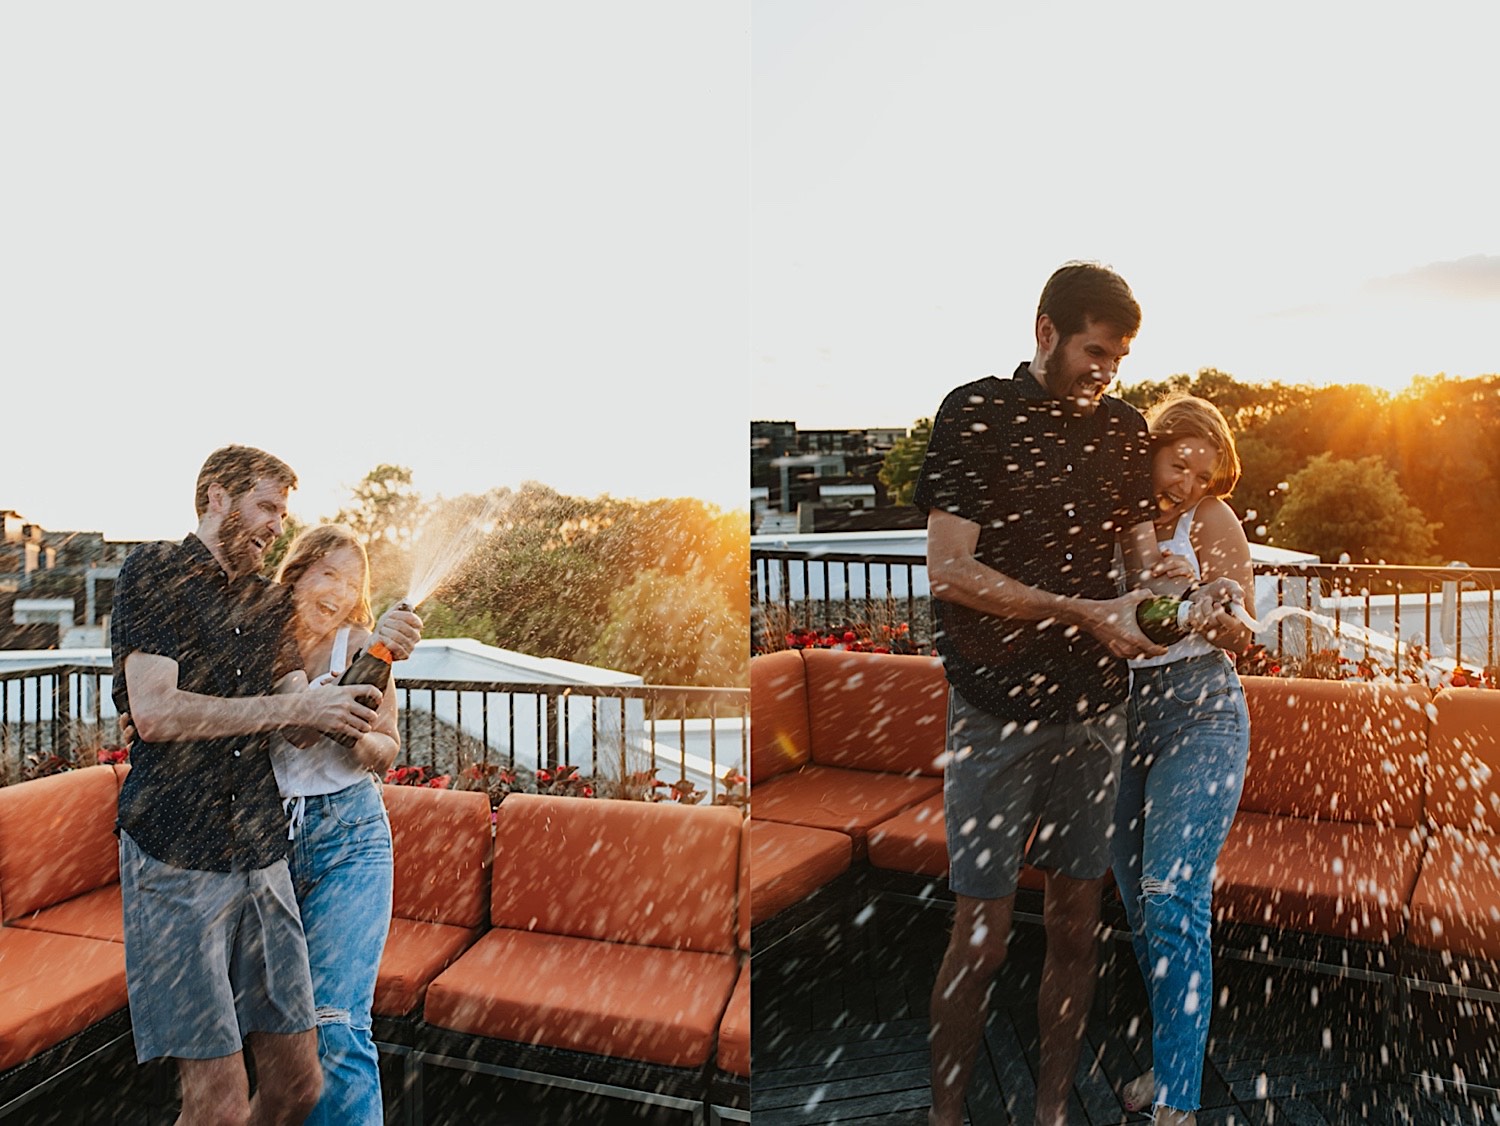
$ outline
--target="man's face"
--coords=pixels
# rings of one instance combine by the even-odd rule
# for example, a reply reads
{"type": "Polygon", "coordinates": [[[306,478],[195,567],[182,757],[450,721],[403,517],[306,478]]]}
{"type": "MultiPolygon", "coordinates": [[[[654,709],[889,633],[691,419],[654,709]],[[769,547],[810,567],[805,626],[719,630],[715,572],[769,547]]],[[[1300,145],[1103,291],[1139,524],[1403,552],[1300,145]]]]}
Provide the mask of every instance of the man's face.
{"type": "Polygon", "coordinates": [[[1117,372],[1120,363],[1129,353],[1131,339],[1105,323],[1088,319],[1083,330],[1063,340],[1051,320],[1044,314],[1038,321],[1038,343],[1045,352],[1040,380],[1049,395],[1072,407],[1077,414],[1084,416],[1092,415],[1117,372]]]}
{"type": "Polygon", "coordinates": [[[246,575],[258,570],[268,549],[280,534],[287,511],[288,487],[272,480],[260,478],[252,488],[237,498],[226,498],[227,508],[219,529],[219,544],[224,557],[235,575],[246,575]]]}

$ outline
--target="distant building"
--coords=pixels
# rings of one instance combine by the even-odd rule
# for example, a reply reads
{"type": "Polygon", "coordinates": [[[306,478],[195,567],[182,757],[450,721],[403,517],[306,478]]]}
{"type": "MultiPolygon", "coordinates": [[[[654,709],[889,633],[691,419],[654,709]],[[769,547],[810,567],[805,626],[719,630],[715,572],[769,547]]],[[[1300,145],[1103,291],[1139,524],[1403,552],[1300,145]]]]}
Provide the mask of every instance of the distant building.
{"type": "Polygon", "coordinates": [[[808,532],[835,525],[846,526],[851,521],[861,529],[905,525],[910,514],[892,505],[878,477],[884,458],[896,441],[908,435],[908,429],[896,427],[802,430],[789,420],[751,422],[751,496],[752,530],[758,532],[802,530],[808,532]]]}
{"type": "Polygon", "coordinates": [[[102,533],[89,531],[48,531],[12,510],[0,510],[0,623],[0,649],[42,649],[71,645],[105,645],[114,585],[121,563],[138,542],[106,540],[102,533]],[[38,599],[47,601],[47,610],[39,610],[38,599]]]}

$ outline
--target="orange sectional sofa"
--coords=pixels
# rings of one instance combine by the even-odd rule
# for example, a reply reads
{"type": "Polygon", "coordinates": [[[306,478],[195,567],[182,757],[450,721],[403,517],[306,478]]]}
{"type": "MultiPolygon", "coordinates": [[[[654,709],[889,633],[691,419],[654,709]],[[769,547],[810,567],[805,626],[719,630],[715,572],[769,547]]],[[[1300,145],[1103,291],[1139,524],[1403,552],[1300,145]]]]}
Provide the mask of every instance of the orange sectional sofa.
{"type": "MultiPolygon", "coordinates": [[[[1500,691],[1463,688],[1432,692],[1423,687],[1246,676],[1244,682],[1251,719],[1251,746],[1241,806],[1216,872],[1215,911],[1222,930],[1263,947],[1267,933],[1336,942],[1341,958],[1356,947],[1393,978],[1460,986],[1474,971],[1453,969],[1455,955],[1500,968],[1500,691]]],[[[827,833],[845,834],[856,874],[892,873],[923,877],[928,895],[948,871],[939,771],[932,763],[942,751],[946,686],[935,658],[794,650],[752,660],[752,899],[758,924],[819,891],[841,872],[842,855],[827,833]],[[842,787],[831,780],[853,774],[842,787]]],[[[1041,873],[1022,872],[1022,887],[1041,888],[1041,873]]]]}
{"type": "MultiPolygon", "coordinates": [[[[482,793],[385,786],[395,851],[392,924],[375,991],[376,1037],[388,1054],[405,1057],[419,1108],[421,1063],[498,1058],[510,1046],[523,1053],[525,1066],[504,1071],[544,1081],[571,1066],[610,1079],[601,1088],[708,1114],[709,1081],[716,1064],[731,1077],[748,1075],[748,985],[740,985],[748,947],[749,896],[742,862],[743,816],[734,809],[511,794],[494,816],[482,793]]],[[[0,1115],[46,1089],[82,1056],[108,1048],[130,1056],[117,845],[113,830],[120,779],[128,768],[98,765],[0,789],[0,1115]]]]}

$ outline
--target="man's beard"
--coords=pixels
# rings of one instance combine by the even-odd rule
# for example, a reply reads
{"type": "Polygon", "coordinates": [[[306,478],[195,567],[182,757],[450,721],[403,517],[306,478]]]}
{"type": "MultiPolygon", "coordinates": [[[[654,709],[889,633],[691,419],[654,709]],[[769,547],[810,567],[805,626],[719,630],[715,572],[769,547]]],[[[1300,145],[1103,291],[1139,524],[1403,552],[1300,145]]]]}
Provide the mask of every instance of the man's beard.
{"type": "Polygon", "coordinates": [[[1092,415],[1097,408],[1099,400],[1091,394],[1083,395],[1085,391],[1091,390],[1091,378],[1094,374],[1094,369],[1066,370],[1061,343],[1045,361],[1044,382],[1049,394],[1060,402],[1066,412],[1078,416],[1092,415]],[[1080,395],[1088,399],[1087,405],[1079,406],[1080,395]]]}
{"type": "Polygon", "coordinates": [[[232,507],[221,523],[219,531],[220,548],[231,570],[233,577],[239,577],[253,573],[259,569],[261,558],[251,543],[251,537],[245,526],[238,507],[232,507]]]}

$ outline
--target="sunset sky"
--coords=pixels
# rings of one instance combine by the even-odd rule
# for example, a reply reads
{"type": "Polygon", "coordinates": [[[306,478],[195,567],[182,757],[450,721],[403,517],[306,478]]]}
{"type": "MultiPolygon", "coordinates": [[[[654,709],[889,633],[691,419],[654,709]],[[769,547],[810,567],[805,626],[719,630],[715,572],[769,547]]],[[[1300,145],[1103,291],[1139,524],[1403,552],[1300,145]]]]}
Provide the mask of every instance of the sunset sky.
{"type": "Polygon", "coordinates": [[[754,7],[754,326],[751,417],[794,420],[805,427],[904,425],[932,413],[950,387],[1030,358],[1036,299],[1049,272],[1069,258],[1102,260],[1126,276],[1142,305],[1145,320],[1121,375],[1127,382],[1216,367],[1244,381],[1361,382],[1396,390],[1416,375],[1500,373],[1500,211],[1493,165],[1497,9],[1451,4],[1380,13],[1347,5],[1266,4],[1232,9],[1192,4],[1002,5],[959,0],[933,6],[877,0],[756,0],[754,7]]]}
{"type": "Polygon", "coordinates": [[[577,496],[698,496],[726,508],[746,508],[749,5],[691,0],[566,0],[553,4],[150,4],[8,5],[0,15],[0,133],[6,172],[0,179],[0,504],[50,529],[98,529],[115,538],[179,537],[193,527],[192,485],[204,456],[227,441],[260,445],[287,459],[302,476],[291,510],[308,521],[331,515],[379,462],[411,467],[419,492],[451,496],[535,479],[577,496]]]}

